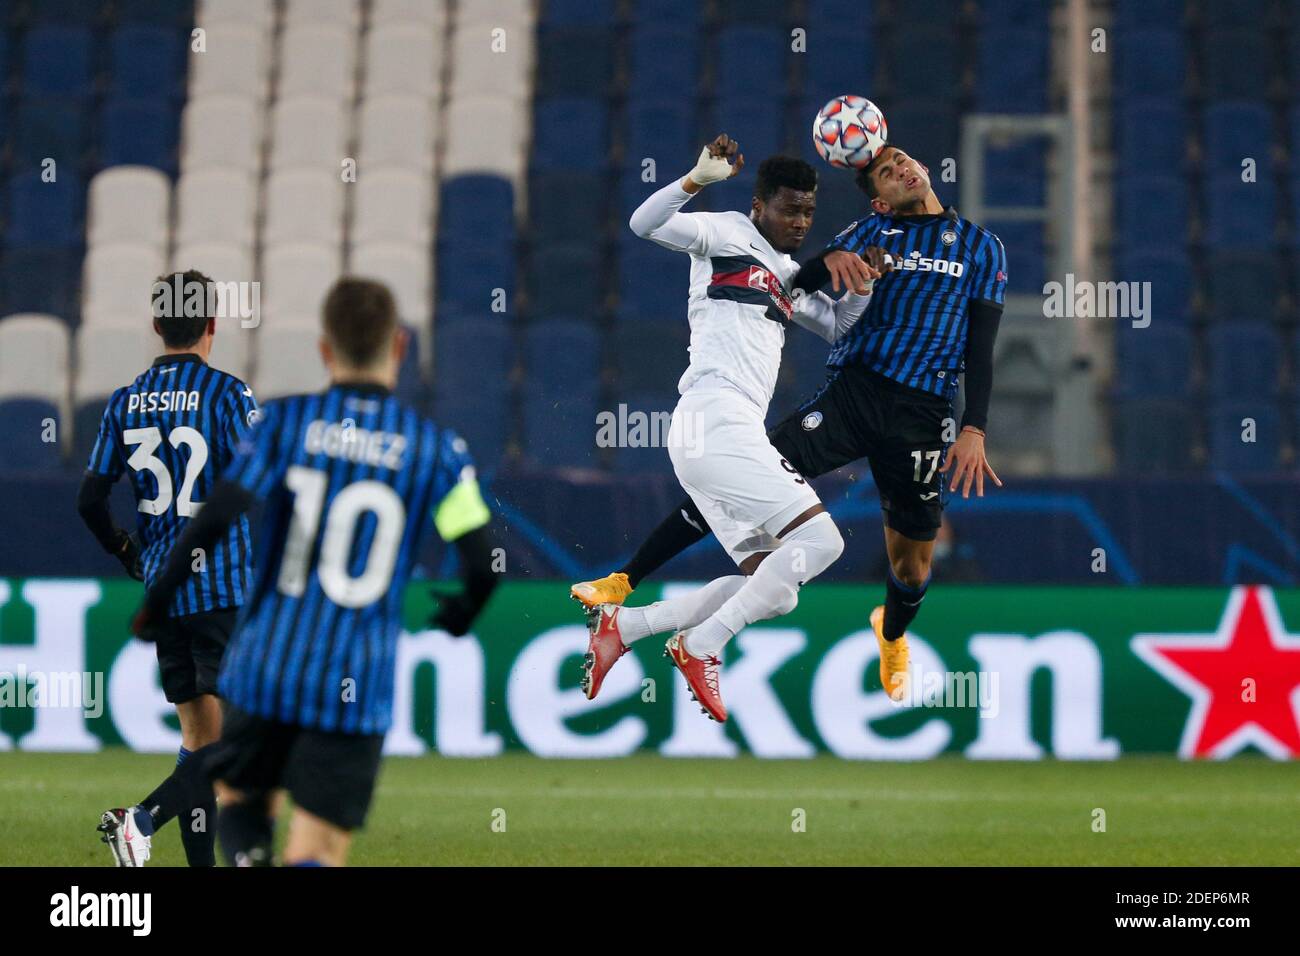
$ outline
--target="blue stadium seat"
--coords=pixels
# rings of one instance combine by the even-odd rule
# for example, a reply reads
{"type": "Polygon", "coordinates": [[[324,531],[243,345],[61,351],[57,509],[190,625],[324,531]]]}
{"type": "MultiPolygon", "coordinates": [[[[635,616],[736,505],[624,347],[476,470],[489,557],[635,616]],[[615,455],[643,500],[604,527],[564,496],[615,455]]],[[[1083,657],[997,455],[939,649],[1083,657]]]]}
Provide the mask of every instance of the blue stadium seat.
{"type": "Polygon", "coordinates": [[[784,96],[786,89],[786,66],[789,49],[788,36],[778,27],[727,26],[720,30],[717,39],[717,68],[715,72],[715,94],[724,101],[739,96],[778,98],[784,96]]]}
{"type": "Polygon", "coordinates": [[[1192,298],[1192,279],[1187,254],[1182,248],[1169,249],[1162,246],[1153,248],[1132,248],[1126,245],[1118,261],[1115,278],[1120,281],[1150,282],[1152,322],[1164,326],[1166,322],[1186,322],[1190,318],[1192,298]]]}
{"type": "Polygon", "coordinates": [[[2,15],[0,15],[0,85],[7,87],[11,68],[10,47],[10,34],[4,25],[2,15]]]}
{"type": "Polygon", "coordinates": [[[1142,100],[1119,105],[1119,133],[1117,145],[1119,168],[1160,170],[1176,174],[1185,168],[1187,159],[1187,117],[1184,107],[1159,100],[1142,100]]]}
{"type": "Polygon", "coordinates": [[[31,245],[7,248],[0,260],[0,314],[35,312],[56,315],[75,325],[79,320],[82,247],[56,247],[31,245]]]}
{"type": "Polygon", "coordinates": [[[1119,0],[1115,5],[1116,26],[1124,30],[1146,27],[1181,27],[1186,15],[1185,0],[1119,0]]]}
{"type": "Polygon", "coordinates": [[[988,203],[999,206],[1030,205],[1042,205],[1046,200],[1046,148],[1042,140],[1026,140],[1003,148],[989,147],[985,153],[985,198],[988,203]]]}
{"type": "Polygon", "coordinates": [[[601,239],[607,231],[606,197],[608,177],[599,174],[561,171],[533,173],[529,181],[529,212],[532,236],[541,244],[579,240],[601,239]]]}
{"type": "Polygon", "coordinates": [[[75,172],[61,171],[54,182],[42,182],[40,174],[32,173],[16,176],[9,182],[7,207],[9,211],[4,240],[8,246],[22,245],[71,246],[81,242],[84,205],[84,189],[75,172]]]}
{"type": "Polygon", "coordinates": [[[617,4],[616,0],[545,0],[541,7],[540,22],[546,26],[561,25],[595,25],[608,26],[613,24],[617,4]]]}
{"type": "Polygon", "coordinates": [[[540,319],[569,316],[595,322],[603,306],[605,282],[599,247],[592,242],[572,242],[534,247],[529,268],[529,315],[540,319]]]}
{"type": "Polygon", "coordinates": [[[503,391],[480,395],[473,393],[438,397],[433,404],[434,417],[440,426],[451,428],[467,442],[472,457],[480,474],[493,472],[500,468],[506,453],[511,431],[511,421],[509,392],[503,391]]]}
{"type": "Polygon", "coordinates": [[[610,334],[614,389],[616,395],[628,392],[647,392],[674,387],[689,363],[689,327],[686,321],[661,323],[655,322],[620,321],[615,324],[610,334]]]}
{"type": "Polygon", "coordinates": [[[1042,224],[1033,222],[1002,222],[992,221],[984,224],[1002,240],[1007,256],[1008,292],[1041,295],[1045,277],[1045,256],[1042,224]]]}
{"type": "Polygon", "coordinates": [[[569,95],[582,96],[594,90],[610,90],[613,81],[615,49],[607,29],[599,26],[543,26],[537,33],[537,59],[535,95],[544,97],[569,95]]]}
{"type": "Polygon", "coordinates": [[[508,321],[498,315],[472,316],[449,309],[439,308],[434,331],[434,414],[439,423],[453,428],[465,438],[480,468],[495,468],[503,456],[509,435],[511,371],[515,364],[515,339],[508,321]]]}
{"type": "Polygon", "coordinates": [[[1047,31],[1008,25],[1003,27],[983,29],[979,36],[979,66],[976,85],[976,103],[980,112],[1007,113],[1041,113],[1046,111],[1049,68],[1047,31]]]}
{"type": "MultiPolygon", "coordinates": [[[[872,47],[868,31],[846,29],[844,25],[833,21],[814,21],[808,23],[807,52],[803,59],[805,69],[804,92],[808,97],[820,100],[822,104],[845,92],[864,93],[874,88],[874,77],[878,59],[877,51],[872,47]]],[[[815,112],[807,117],[810,126],[815,112]]]]}
{"type": "Polygon", "coordinates": [[[185,74],[187,52],[183,37],[176,29],[138,24],[127,24],[114,31],[110,40],[109,92],[118,96],[147,98],[179,95],[182,91],[182,81],[185,74]]]}
{"type": "Polygon", "coordinates": [[[607,162],[609,108],[604,98],[584,97],[554,97],[535,101],[533,161],[535,168],[548,170],[569,169],[596,171],[604,168],[607,162]]]}
{"type": "Polygon", "coordinates": [[[689,279],[689,261],[685,255],[663,248],[652,242],[636,237],[629,230],[617,244],[616,270],[618,278],[618,314],[620,318],[634,316],[654,321],[685,321],[687,289],[689,279]]]}
{"type": "Polygon", "coordinates": [[[1210,177],[1208,182],[1206,242],[1214,249],[1235,249],[1264,250],[1273,244],[1278,211],[1274,184],[1266,174],[1256,182],[1243,184],[1239,173],[1228,173],[1210,177]]]}
{"type": "Polygon", "coordinates": [[[643,159],[654,158],[656,167],[656,176],[661,185],[679,169],[689,169],[705,140],[696,136],[694,111],[691,105],[675,100],[632,100],[628,103],[624,130],[627,138],[624,153],[623,175],[641,176],[643,159]]]}
{"type": "Polygon", "coordinates": [[[1049,30],[1050,8],[1038,0],[981,0],[978,10],[978,15],[981,28],[995,28],[1015,25],[1045,33],[1049,30]]]}
{"type": "Polygon", "coordinates": [[[1245,29],[1262,32],[1271,27],[1270,14],[1272,5],[1270,0],[1215,0],[1201,6],[1203,24],[1213,32],[1226,29],[1245,29]]]}
{"type": "Polygon", "coordinates": [[[763,159],[784,151],[784,142],[787,126],[780,111],[773,109],[769,101],[753,97],[738,96],[732,99],[716,99],[705,123],[706,129],[724,132],[739,142],[740,150],[746,157],[746,166],[738,178],[752,176],[763,159]]]}
{"type": "Polygon", "coordinates": [[[894,57],[888,70],[895,89],[906,91],[908,98],[929,99],[945,103],[951,110],[955,108],[961,85],[960,56],[952,11],[941,13],[933,20],[927,19],[915,9],[911,9],[907,20],[895,28],[894,57]]]}
{"type": "Polygon", "coordinates": [[[1171,26],[1165,27],[1120,31],[1116,39],[1116,95],[1118,103],[1128,99],[1160,96],[1171,98],[1181,96],[1185,87],[1187,74],[1185,40],[1181,32],[1171,26]]]}
{"type": "Polygon", "coordinates": [[[26,92],[33,95],[58,95],[87,97],[91,92],[91,62],[92,44],[91,31],[83,26],[41,25],[28,30],[23,42],[23,85],[26,92]]]}
{"type": "Polygon", "coordinates": [[[443,181],[439,206],[439,230],[442,235],[456,237],[457,243],[480,240],[487,243],[513,242],[515,238],[514,197],[512,184],[504,178],[488,175],[467,175],[454,177],[443,181]]]}
{"type": "Polygon", "coordinates": [[[784,25],[791,15],[790,4],[785,0],[717,0],[717,19],[723,23],[750,23],[784,25]]]}
{"type": "Polygon", "coordinates": [[[1208,387],[1211,395],[1220,399],[1260,399],[1272,397],[1277,393],[1282,344],[1278,331],[1270,324],[1262,322],[1240,322],[1214,325],[1207,330],[1208,387]]]}
{"type": "Polygon", "coordinates": [[[1207,307],[1211,321],[1255,323],[1272,321],[1276,316],[1279,297],[1282,291],[1281,270],[1275,256],[1269,253],[1257,254],[1235,252],[1229,249],[1209,256],[1203,271],[1206,277],[1207,307]]]}
{"type": "Polygon", "coordinates": [[[639,100],[662,100],[668,90],[677,93],[670,102],[682,109],[688,109],[692,104],[682,101],[691,94],[700,74],[699,61],[700,33],[674,22],[641,26],[632,31],[629,44],[630,54],[628,82],[629,107],[639,100]]]}
{"type": "Polygon", "coordinates": [[[1204,114],[1204,160],[1207,173],[1242,174],[1242,160],[1248,157],[1255,158],[1257,175],[1261,178],[1270,175],[1271,156],[1275,140],[1273,117],[1270,108],[1261,103],[1220,102],[1209,105],[1204,114]]]}
{"type": "Polygon", "coordinates": [[[1211,41],[1206,43],[1202,92],[1206,99],[1243,100],[1266,100],[1274,76],[1279,75],[1272,56],[1272,38],[1264,33],[1246,29],[1216,30],[1211,41]]]}
{"type": "Polygon", "coordinates": [[[1272,400],[1260,400],[1251,401],[1229,401],[1212,403],[1210,407],[1209,448],[1210,464],[1213,469],[1231,472],[1268,472],[1278,468],[1283,441],[1281,417],[1272,400]],[[1253,442],[1243,440],[1248,426],[1242,423],[1251,420],[1254,426],[1253,442]]]}
{"type": "Polygon", "coordinates": [[[1190,395],[1192,386],[1193,332],[1187,328],[1153,321],[1149,328],[1133,328],[1128,322],[1116,326],[1116,348],[1118,363],[1118,392],[1127,397],[1184,397],[1190,395]]]}
{"type": "Polygon", "coordinates": [[[1136,175],[1122,177],[1119,181],[1116,198],[1119,238],[1128,248],[1163,247],[1167,245],[1171,236],[1182,237],[1187,234],[1188,214],[1188,183],[1184,178],[1167,175],[1136,175]]]}
{"type": "Polygon", "coordinates": [[[910,155],[926,164],[933,172],[938,170],[944,158],[958,158],[959,118],[952,100],[925,100],[910,98],[892,107],[886,113],[890,140],[895,141],[910,155]]]}
{"type": "Polygon", "coordinates": [[[18,104],[13,117],[14,161],[20,168],[36,168],[47,158],[53,158],[59,165],[59,175],[70,168],[77,169],[84,158],[89,139],[88,115],[83,99],[76,97],[47,96],[43,97],[26,97],[18,104]]]}
{"type": "Polygon", "coordinates": [[[113,6],[118,22],[125,23],[141,23],[153,25],[168,25],[188,28],[193,24],[194,18],[193,0],[115,0],[113,6]]]}
{"type": "Polygon", "coordinates": [[[670,22],[685,27],[693,26],[701,17],[703,6],[696,0],[639,0],[639,2],[629,5],[629,14],[633,23],[639,26],[666,23],[670,22]]]}
{"type": "Polygon", "coordinates": [[[617,416],[619,404],[625,405],[628,443],[612,450],[613,470],[615,474],[632,477],[645,475],[669,477],[674,474],[667,444],[672,412],[679,397],[673,386],[655,391],[625,393],[620,390],[609,410],[617,416]]]}
{"type": "Polygon", "coordinates": [[[867,197],[857,186],[852,171],[835,169],[818,161],[816,166],[819,178],[817,194],[817,205],[813,224],[800,251],[794,255],[796,259],[803,261],[818,254],[832,238],[852,223],[870,212],[867,197]]]}
{"type": "Polygon", "coordinates": [[[156,167],[172,175],[176,174],[179,125],[179,112],[164,99],[113,99],[105,102],[101,115],[99,160],[103,166],[136,164],[156,167]]]}
{"type": "Polygon", "coordinates": [[[0,444],[5,450],[1,467],[8,472],[51,472],[59,470],[63,465],[60,456],[63,446],[58,442],[46,442],[41,440],[43,420],[47,418],[59,419],[58,409],[49,402],[33,398],[12,398],[0,401],[0,444]]]}
{"type": "Polygon", "coordinates": [[[598,463],[596,448],[596,417],[599,392],[598,356],[600,345],[593,326],[587,322],[558,319],[542,324],[530,323],[524,334],[525,369],[523,446],[540,462],[559,467],[596,467],[598,463]]]}
{"type": "Polygon", "coordinates": [[[870,0],[808,0],[806,6],[808,22],[815,24],[820,23],[839,24],[841,28],[847,32],[870,29],[875,23],[873,4],[870,0]]]}
{"type": "MultiPolygon", "coordinates": [[[[515,314],[516,262],[514,246],[510,243],[499,243],[494,246],[480,244],[464,245],[456,238],[440,241],[436,263],[437,275],[436,290],[439,304],[462,308],[476,314],[492,314],[503,319],[501,314],[491,312],[496,289],[504,289],[506,297],[507,314],[515,314]]],[[[444,230],[445,235],[459,235],[444,230]]]]}
{"type": "Polygon", "coordinates": [[[72,462],[83,465],[88,461],[97,439],[98,430],[108,398],[107,396],[81,403],[74,411],[73,420],[73,435],[72,462]]]}
{"type": "Polygon", "coordinates": [[[1185,472],[1192,468],[1191,451],[1196,433],[1197,417],[1192,406],[1183,399],[1136,398],[1114,402],[1112,419],[1121,471],[1142,475],[1185,472]]]}
{"type": "Polygon", "coordinates": [[[46,25],[54,24],[91,27],[98,21],[103,10],[104,4],[88,0],[41,0],[30,5],[29,10],[32,23],[46,25]]]}

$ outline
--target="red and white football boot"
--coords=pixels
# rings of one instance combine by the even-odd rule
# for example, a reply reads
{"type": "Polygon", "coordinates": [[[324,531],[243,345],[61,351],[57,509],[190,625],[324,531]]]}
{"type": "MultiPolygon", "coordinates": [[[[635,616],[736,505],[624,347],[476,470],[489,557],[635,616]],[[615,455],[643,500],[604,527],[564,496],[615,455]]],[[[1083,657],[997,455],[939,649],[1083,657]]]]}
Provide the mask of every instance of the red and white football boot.
{"type": "Polygon", "coordinates": [[[589,645],[583,661],[583,675],[581,686],[587,699],[595,699],[606,675],[619,658],[629,651],[629,647],[622,641],[617,622],[620,606],[607,603],[594,606],[588,612],[589,645]]]}
{"type": "Polygon", "coordinates": [[[717,657],[711,656],[700,658],[691,655],[685,645],[685,632],[681,632],[669,639],[665,648],[665,654],[683,675],[695,701],[700,704],[703,712],[711,719],[720,722],[726,722],[728,714],[719,692],[719,669],[722,663],[717,657]]]}

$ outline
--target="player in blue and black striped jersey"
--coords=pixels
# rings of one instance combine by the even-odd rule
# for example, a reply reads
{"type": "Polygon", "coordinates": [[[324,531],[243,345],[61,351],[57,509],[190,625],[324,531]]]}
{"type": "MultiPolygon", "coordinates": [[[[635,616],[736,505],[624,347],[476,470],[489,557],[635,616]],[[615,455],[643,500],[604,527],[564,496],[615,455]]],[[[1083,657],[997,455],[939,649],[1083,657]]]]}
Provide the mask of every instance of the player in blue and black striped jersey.
{"type": "Polygon", "coordinates": [[[432,623],[457,636],[465,633],[495,586],[486,508],[464,440],[400,402],[391,392],[406,344],[389,290],[375,281],[347,278],[338,281],[324,302],[321,350],[332,384],[323,392],[267,402],[261,421],[239,450],[202,512],[187,528],[133,625],[138,631],[167,606],[187,579],[189,551],[218,539],[256,502],[263,502],[256,569],[248,600],[221,672],[220,688],[228,704],[223,738],[209,766],[223,804],[217,831],[224,851],[234,865],[270,862],[270,793],[286,788],[296,804],[284,860],[292,865],[343,865],[353,830],[362,826],[371,800],[385,733],[391,722],[403,593],[420,539],[430,516],[442,538],[458,545],[465,591],[444,603],[432,623]]]}
{"type": "MultiPolygon", "coordinates": [[[[154,329],[163,339],[164,353],[130,383],[114,392],[108,402],[78,496],[78,511],[104,548],[118,558],[134,578],[153,584],[178,537],[205,500],[259,411],[251,389],[237,378],[208,364],[217,320],[205,309],[185,309],[186,300],[207,304],[210,279],[193,271],[158,279],[153,291],[154,329]],[[126,476],[138,502],[135,532],[115,527],[107,501],[114,483],[126,476]]],[[[222,654],[250,582],[250,539],[247,521],[240,521],[203,554],[190,557],[196,568],[157,621],[151,637],[156,643],[162,686],[167,700],[176,705],[182,736],[177,773],[133,808],[115,808],[102,815],[100,829],[118,865],[137,866],[147,860],[152,832],[178,814],[182,816],[181,834],[190,866],[215,865],[214,838],[205,821],[215,810],[211,788],[198,780],[194,789],[184,784],[179,769],[195,753],[219,739],[221,718],[216,682],[222,654]]]]}
{"type": "MultiPolygon", "coordinates": [[[[880,494],[889,567],[885,603],[869,615],[880,647],[882,685],[895,696],[902,697],[909,656],[904,632],[916,615],[930,581],[931,560],[944,502],[943,474],[952,473],[947,491],[983,494],[985,476],[1000,484],[984,453],[984,434],[992,385],[992,353],[1007,283],[1005,252],[999,239],[986,229],[959,216],[935,196],[926,167],[896,146],[887,146],[857,174],[857,184],[871,201],[872,213],[845,228],[819,257],[803,264],[793,283],[806,294],[828,283],[861,292],[869,276],[862,255],[879,247],[894,259],[894,268],[875,280],[872,299],[859,322],[832,345],[827,383],[811,398],[767,433],[772,444],[801,475],[814,478],[861,458],[867,458],[880,494]],[[964,373],[965,408],[959,432],[951,404],[964,373]]],[[[622,602],[641,579],[704,536],[707,523],[688,497],[660,524],[625,567],[604,578],[575,584],[570,593],[586,606],[622,602]]]]}

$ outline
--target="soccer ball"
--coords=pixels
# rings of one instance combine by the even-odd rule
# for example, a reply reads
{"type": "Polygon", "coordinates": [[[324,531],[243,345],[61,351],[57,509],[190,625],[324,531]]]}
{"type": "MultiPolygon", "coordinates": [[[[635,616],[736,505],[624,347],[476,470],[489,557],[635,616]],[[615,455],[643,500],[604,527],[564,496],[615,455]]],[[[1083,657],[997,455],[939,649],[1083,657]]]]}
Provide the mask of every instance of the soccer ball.
{"type": "Polygon", "coordinates": [[[834,98],[823,107],[814,120],[812,131],[813,142],[819,155],[833,166],[841,168],[859,168],[868,165],[885,145],[887,140],[887,125],[883,114],[877,106],[864,97],[846,94],[834,98]]]}

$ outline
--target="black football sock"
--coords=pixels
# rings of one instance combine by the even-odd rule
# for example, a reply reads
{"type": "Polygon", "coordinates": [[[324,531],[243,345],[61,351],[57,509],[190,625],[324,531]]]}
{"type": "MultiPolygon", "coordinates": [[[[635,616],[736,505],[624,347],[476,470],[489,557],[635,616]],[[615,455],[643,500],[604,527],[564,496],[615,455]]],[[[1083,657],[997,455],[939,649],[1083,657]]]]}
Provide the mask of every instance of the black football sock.
{"type": "Polygon", "coordinates": [[[148,813],[154,833],[173,818],[179,817],[182,841],[189,866],[215,866],[214,834],[215,798],[204,766],[215,745],[210,745],[193,752],[182,748],[178,754],[177,766],[173,773],[138,805],[148,813]]]}
{"type": "Polygon", "coordinates": [[[223,853],[228,865],[236,867],[245,866],[270,866],[272,861],[273,835],[273,824],[266,799],[254,800],[221,807],[217,830],[223,853]]]}
{"type": "Polygon", "coordinates": [[[674,557],[711,533],[708,525],[692,500],[688,496],[671,515],[666,517],[642,544],[630,561],[618,570],[627,575],[632,588],[637,587],[640,582],[674,557]]]}
{"type": "Polygon", "coordinates": [[[886,640],[895,640],[904,634],[907,628],[916,617],[931,579],[929,575],[918,588],[910,588],[897,579],[891,567],[888,572],[886,585],[887,589],[883,627],[883,634],[886,640]]]}

